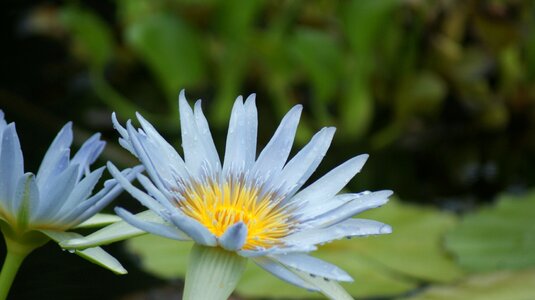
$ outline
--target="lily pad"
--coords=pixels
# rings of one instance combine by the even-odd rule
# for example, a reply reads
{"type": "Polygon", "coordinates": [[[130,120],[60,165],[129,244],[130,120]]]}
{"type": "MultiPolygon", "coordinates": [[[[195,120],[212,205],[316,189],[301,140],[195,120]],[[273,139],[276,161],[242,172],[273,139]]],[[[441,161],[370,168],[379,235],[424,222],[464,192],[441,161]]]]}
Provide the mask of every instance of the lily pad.
{"type": "Polygon", "coordinates": [[[475,213],[466,216],[457,228],[446,235],[446,247],[454,253],[460,265],[470,271],[477,272],[510,269],[521,269],[535,266],[535,191],[522,196],[503,195],[494,206],[486,207],[475,213]]]}
{"type": "MultiPolygon", "coordinates": [[[[336,241],[322,247],[312,255],[326,260],[343,268],[355,279],[355,283],[342,283],[343,287],[352,295],[357,297],[397,295],[415,288],[422,282],[446,282],[459,278],[462,274],[453,262],[445,255],[440,247],[441,236],[455,225],[456,221],[454,216],[431,209],[423,208],[392,201],[384,207],[359,215],[360,217],[378,220],[392,225],[394,232],[390,235],[336,241]]],[[[179,242],[146,234],[128,241],[127,246],[130,251],[140,257],[142,266],[149,272],[164,278],[171,279],[184,276],[186,272],[187,260],[191,243],[179,242]]],[[[241,295],[247,298],[271,297],[292,299],[305,298],[324,298],[320,294],[311,292],[295,287],[276,278],[252,263],[250,263],[236,290],[241,295]]]]}
{"type": "Polygon", "coordinates": [[[415,296],[406,300],[463,300],[467,299],[476,300],[520,300],[533,299],[534,293],[533,287],[535,286],[535,269],[520,271],[504,271],[473,276],[455,285],[434,286],[415,296]]]}

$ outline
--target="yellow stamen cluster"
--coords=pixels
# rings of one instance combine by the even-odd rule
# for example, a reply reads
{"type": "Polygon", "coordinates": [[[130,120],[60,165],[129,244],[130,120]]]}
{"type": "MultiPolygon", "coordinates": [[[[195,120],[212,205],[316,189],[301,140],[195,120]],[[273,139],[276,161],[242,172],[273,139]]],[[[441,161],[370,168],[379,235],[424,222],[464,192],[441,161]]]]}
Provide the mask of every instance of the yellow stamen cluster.
{"type": "Polygon", "coordinates": [[[177,204],[185,214],[193,218],[202,224],[217,237],[221,236],[227,228],[240,221],[246,224],[248,231],[246,241],[243,249],[248,250],[256,249],[257,247],[268,248],[281,243],[280,239],[288,235],[292,225],[288,214],[277,203],[281,200],[273,192],[261,195],[258,188],[246,186],[242,180],[233,180],[222,184],[213,182],[204,184],[191,184],[182,195],[186,198],[177,204]]]}

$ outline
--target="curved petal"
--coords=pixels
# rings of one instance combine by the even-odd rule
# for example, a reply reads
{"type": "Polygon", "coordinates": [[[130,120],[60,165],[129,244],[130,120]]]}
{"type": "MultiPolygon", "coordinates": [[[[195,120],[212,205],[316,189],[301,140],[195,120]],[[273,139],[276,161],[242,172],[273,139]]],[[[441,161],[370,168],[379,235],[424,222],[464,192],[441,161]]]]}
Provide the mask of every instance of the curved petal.
{"type": "Polygon", "coordinates": [[[246,225],[242,222],[238,222],[227,228],[223,235],[219,239],[219,245],[225,249],[229,251],[235,251],[241,249],[245,243],[247,236],[248,229],[246,225]]]}
{"type": "Polygon", "coordinates": [[[148,142],[143,145],[146,152],[153,154],[149,156],[152,163],[160,172],[165,172],[162,176],[165,180],[173,180],[177,177],[184,177],[189,176],[184,162],[182,158],[177,152],[174,147],[167,142],[147,120],[145,120],[141,114],[136,114],[137,117],[141,125],[147,136],[148,142]]]}
{"type": "Polygon", "coordinates": [[[394,192],[387,190],[364,194],[330,211],[328,211],[308,221],[303,221],[307,226],[314,227],[326,227],[337,223],[347,219],[363,211],[381,206],[388,202],[388,198],[394,192]]]}
{"type": "MultiPolygon", "coordinates": [[[[151,159],[151,153],[146,151],[144,146],[147,142],[147,138],[143,132],[138,133],[132,125],[130,119],[127,123],[127,129],[129,137],[129,140],[138,158],[142,163],[145,167],[148,174],[153,180],[160,190],[166,190],[165,181],[162,177],[165,173],[159,172],[157,166],[154,165],[151,159]]],[[[161,153],[155,153],[156,156],[161,153]]]]}
{"type": "Polygon", "coordinates": [[[276,261],[266,257],[257,257],[252,260],[259,266],[282,280],[299,287],[304,288],[311,291],[316,291],[320,290],[308,283],[276,261]]]}
{"type": "Polygon", "coordinates": [[[189,236],[175,227],[164,223],[166,222],[158,223],[143,220],[137,217],[124,209],[117,207],[115,210],[116,214],[128,223],[133,226],[150,233],[172,239],[182,241],[190,240],[189,236]]]}
{"type": "Polygon", "coordinates": [[[112,121],[114,129],[116,129],[120,135],[121,136],[118,140],[120,145],[131,153],[135,156],[138,157],[137,153],[134,150],[132,143],[130,142],[130,138],[127,130],[122,126],[121,125],[118,120],[115,112],[113,112],[112,115],[112,121]]]}
{"type": "Polygon", "coordinates": [[[392,228],[390,226],[383,223],[371,220],[361,219],[348,219],[344,221],[332,226],[324,228],[317,228],[298,232],[288,236],[284,239],[285,243],[292,245],[314,245],[326,243],[337,239],[348,238],[356,236],[363,236],[383,234],[387,234],[392,232],[392,228]]]}
{"type": "Polygon", "coordinates": [[[217,240],[215,236],[204,226],[197,221],[180,213],[174,212],[176,213],[171,214],[170,218],[174,225],[191,237],[196,243],[207,246],[217,246],[217,240]]]}
{"type": "Polygon", "coordinates": [[[282,183],[281,194],[290,196],[302,186],[316,169],[325,155],[330,145],[336,129],[333,127],[324,128],[314,135],[310,142],[289,161],[283,169],[277,181],[282,183]]]}
{"type": "Polygon", "coordinates": [[[247,250],[239,250],[237,253],[242,256],[251,258],[264,256],[271,255],[285,255],[291,253],[300,253],[309,252],[317,250],[317,247],[313,245],[288,245],[280,247],[275,246],[267,249],[247,250]]]}
{"type": "Polygon", "coordinates": [[[2,136],[0,158],[0,200],[5,201],[10,204],[6,207],[9,211],[13,212],[17,211],[16,203],[14,202],[15,191],[17,187],[17,184],[23,175],[23,157],[18,137],[16,131],[15,124],[11,122],[5,129],[2,136]]]}
{"type": "Polygon", "coordinates": [[[121,185],[124,189],[128,192],[143,205],[148,208],[160,214],[165,208],[159,202],[131,184],[129,180],[110,162],[108,162],[107,165],[109,171],[112,175],[121,185]]]}
{"type": "Polygon", "coordinates": [[[361,169],[369,156],[366,154],[362,154],[349,160],[332,170],[322,177],[295,195],[289,202],[294,203],[297,205],[303,205],[299,211],[304,215],[306,215],[320,206],[325,199],[330,199],[336,195],[361,169]]]}
{"type": "MultiPolygon", "coordinates": [[[[75,208],[65,212],[67,214],[58,220],[62,224],[67,224],[71,227],[75,226],[85,221],[101,210],[114,199],[115,199],[120,192],[122,192],[123,188],[116,179],[110,179],[104,182],[104,188],[102,189],[96,194],[84,201],[78,204],[75,208]]],[[[123,170],[121,173],[125,179],[129,181],[133,179],[143,168],[139,166],[132,168],[123,170]]]]}
{"type": "Polygon", "coordinates": [[[149,178],[141,174],[138,174],[137,177],[138,180],[148,193],[163,206],[168,210],[171,211],[175,209],[176,208],[163,193],[159,190],[157,188],[149,178]]]}
{"type": "Polygon", "coordinates": [[[229,174],[227,173],[237,174],[241,171],[248,169],[252,162],[247,160],[247,153],[252,152],[254,149],[249,149],[253,144],[255,148],[257,143],[251,144],[246,133],[248,129],[246,121],[248,117],[243,105],[243,97],[239,96],[235,101],[232,110],[230,118],[225,151],[223,167],[223,174],[229,174]]]}
{"type": "Polygon", "coordinates": [[[219,170],[221,167],[220,159],[211,134],[207,120],[203,113],[200,100],[195,102],[194,110],[194,114],[195,122],[197,126],[197,130],[202,143],[206,154],[211,166],[216,170],[219,170]]]}
{"type": "Polygon", "coordinates": [[[58,211],[60,207],[64,204],[75,187],[77,182],[77,177],[79,170],[79,166],[77,165],[71,165],[58,176],[51,178],[49,185],[44,186],[40,185],[41,197],[41,201],[35,215],[31,217],[33,220],[38,219],[47,219],[53,218],[58,211]]]}
{"type": "Polygon", "coordinates": [[[106,144],[105,142],[100,140],[100,133],[97,133],[92,136],[86,141],[84,143],[78,151],[73,157],[70,164],[78,164],[80,167],[78,178],[79,180],[85,172],[87,176],[90,172],[89,166],[95,161],[102,152],[106,144]]]}
{"type": "Polygon", "coordinates": [[[57,216],[60,216],[68,212],[85,200],[89,198],[95,186],[98,182],[101,177],[105,167],[100,167],[102,168],[97,169],[81,180],[74,188],[67,199],[64,203],[62,203],[61,209],[57,216]]]}
{"type": "Polygon", "coordinates": [[[286,114],[273,136],[264,149],[263,149],[253,167],[251,174],[254,178],[263,178],[262,182],[268,182],[280,172],[286,162],[292,146],[302,110],[302,105],[296,105],[286,114]]]}
{"type": "Polygon", "coordinates": [[[296,253],[297,254],[277,255],[271,256],[272,258],[286,266],[311,274],[321,277],[333,280],[340,281],[353,281],[350,275],[341,269],[334,265],[308,255],[296,253]]]}
{"type": "Polygon", "coordinates": [[[36,208],[39,204],[39,190],[35,179],[35,175],[31,173],[27,173],[20,177],[16,186],[15,193],[12,206],[16,221],[19,228],[24,229],[28,224],[30,222],[31,214],[36,208]]]}
{"type": "Polygon", "coordinates": [[[70,147],[72,143],[73,138],[72,127],[72,122],[67,122],[64,126],[59,132],[51,144],[44,157],[37,173],[36,178],[40,185],[42,180],[46,180],[50,177],[63,171],[68,165],[68,156],[66,162],[64,158],[66,153],[70,153],[70,147]]]}
{"type": "Polygon", "coordinates": [[[208,141],[209,130],[203,133],[200,132],[193,112],[185,97],[185,91],[181,90],[179,97],[179,102],[180,118],[182,142],[185,160],[188,171],[196,176],[202,175],[201,174],[203,167],[208,167],[211,169],[215,170],[219,169],[219,159],[212,141],[208,141]]]}

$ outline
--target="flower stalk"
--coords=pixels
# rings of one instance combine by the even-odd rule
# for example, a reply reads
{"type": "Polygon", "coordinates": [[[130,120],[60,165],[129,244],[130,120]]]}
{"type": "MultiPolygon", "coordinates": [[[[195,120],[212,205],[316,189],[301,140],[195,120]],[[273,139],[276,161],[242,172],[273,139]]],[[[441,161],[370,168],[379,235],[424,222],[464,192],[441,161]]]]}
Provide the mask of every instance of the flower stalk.
{"type": "Polygon", "coordinates": [[[238,255],[234,252],[230,252],[218,247],[208,247],[194,244],[190,254],[189,263],[186,278],[183,300],[196,300],[200,299],[227,300],[235,288],[245,269],[247,263],[247,259],[238,255]]]}
{"type": "Polygon", "coordinates": [[[30,253],[36,248],[29,245],[23,245],[12,240],[6,237],[5,240],[6,242],[7,254],[3,264],[2,269],[0,273],[0,300],[4,300],[6,299],[15,277],[22,263],[29,253],[30,253]]]}

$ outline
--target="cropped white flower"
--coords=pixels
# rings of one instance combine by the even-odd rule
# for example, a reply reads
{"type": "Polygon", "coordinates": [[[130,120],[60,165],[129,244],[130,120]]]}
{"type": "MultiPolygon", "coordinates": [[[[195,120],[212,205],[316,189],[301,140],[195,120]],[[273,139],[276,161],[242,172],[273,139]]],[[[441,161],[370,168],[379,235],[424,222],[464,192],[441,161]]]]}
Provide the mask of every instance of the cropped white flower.
{"type": "MultiPolygon", "coordinates": [[[[113,116],[114,123],[121,136],[120,143],[143,162],[150,179],[140,174],[137,178],[148,193],[138,190],[110,164],[110,171],[136,199],[159,216],[163,221],[147,221],[120,208],[116,209],[117,214],[130,224],[147,232],[178,240],[193,240],[197,245],[220,248],[250,259],[260,266],[283,280],[310,290],[320,290],[330,297],[337,298],[334,292],[323,286],[321,282],[353,280],[348,274],[336,266],[305,254],[316,249],[316,245],[347,237],[391,233],[391,227],[376,221],[350,218],[355,214],[385,204],[392,192],[387,191],[338,194],[345,185],[360,171],[369,155],[361,155],[350,159],[304,189],[300,190],[322,160],[333,138],[335,128],[331,127],[321,129],[305,147],[287,162],[302,109],[300,105],[293,107],[284,118],[270,141],[256,158],[257,128],[258,124],[254,93],[244,101],[239,96],[234,105],[230,120],[224,159],[221,163],[199,100],[191,109],[182,90],[179,99],[184,160],[141,115],[137,115],[141,128],[136,130],[129,120],[124,129],[113,116]]],[[[188,294],[188,281],[186,277],[186,294],[188,294]]]]}
{"type": "MultiPolygon", "coordinates": [[[[2,110],[0,113],[0,228],[8,246],[8,252],[12,250],[25,255],[50,240],[60,241],[81,236],[75,233],[66,231],[75,227],[107,223],[112,218],[96,214],[112,200],[123,188],[113,179],[104,183],[104,188],[92,196],[92,190],[99,180],[105,168],[105,166],[91,172],[89,167],[101,153],[105,145],[97,133],[85,142],[77,153],[71,159],[69,150],[73,137],[70,121],[63,127],[54,140],[47,152],[36,175],[32,173],[24,173],[23,156],[14,123],[6,124],[2,110]]],[[[109,268],[118,273],[127,273],[114,258],[99,248],[95,248],[76,252],[80,256],[109,268]]],[[[122,175],[132,179],[136,172],[127,169],[122,175]]]]}

